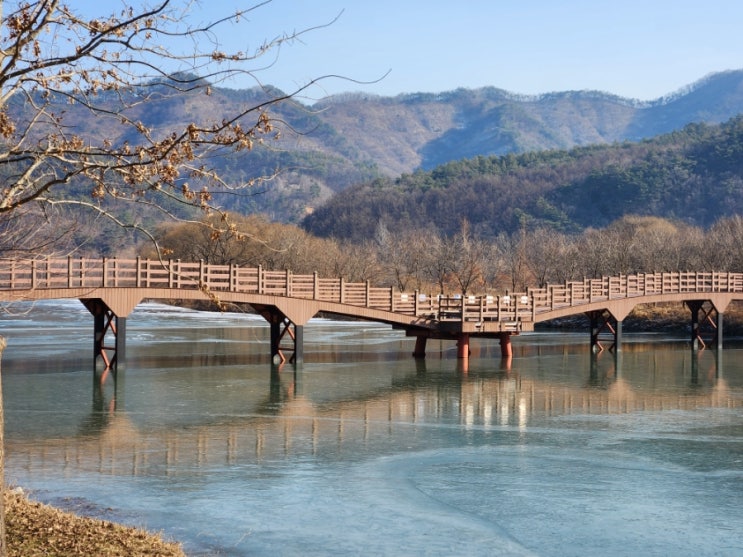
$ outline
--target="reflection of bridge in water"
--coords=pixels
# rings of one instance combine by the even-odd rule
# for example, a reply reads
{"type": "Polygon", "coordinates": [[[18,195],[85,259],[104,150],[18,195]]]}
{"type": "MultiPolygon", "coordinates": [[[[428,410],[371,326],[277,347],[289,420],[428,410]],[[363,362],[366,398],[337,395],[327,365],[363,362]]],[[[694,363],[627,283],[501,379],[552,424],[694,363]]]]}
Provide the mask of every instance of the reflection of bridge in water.
{"type": "Polygon", "coordinates": [[[112,381],[107,387],[95,382],[93,411],[74,436],[31,441],[9,440],[8,451],[15,463],[32,471],[49,460],[103,474],[128,475],[168,474],[183,466],[199,467],[256,463],[289,455],[320,454],[327,450],[352,455],[369,451],[379,454],[396,450],[400,437],[409,435],[410,428],[448,422],[470,431],[519,431],[538,418],[548,417],[628,414],[640,411],[694,410],[704,407],[743,409],[739,384],[732,394],[721,375],[720,362],[708,352],[702,365],[692,358],[683,374],[684,387],[669,394],[656,394],[651,385],[658,374],[669,373],[664,361],[656,362],[657,369],[648,371],[647,376],[624,378],[621,372],[622,358],[585,355],[592,360],[589,374],[577,383],[556,385],[525,377],[509,370],[472,375],[465,373],[428,377],[425,362],[419,362],[417,373],[394,381],[390,386],[353,398],[315,401],[302,372],[280,373],[274,367],[266,393],[240,416],[202,418],[200,423],[179,427],[140,428],[115,404],[112,381]]]}
{"type": "Polygon", "coordinates": [[[681,302],[689,308],[692,346],[704,345],[703,330],[707,325],[715,347],[722,349],[723,315],[731,301],[743,299],[743,273],[711,272],[656,273],[588,279],[528,290],[522,293],[435,296],[417,291],[407,293],[365,284],[310,275],[296,275],[288,271],[268,271],[264,269],[174,261],[69,258],[0,262],[0,301],[78,298],[94,316],[94,357],[109,369],[125,364],[126,318],[142,300],[210,300],[220,305],[251,305],[270,325],[270,353],[274,362],[303,362],[304,325],[315,315],[324,313],[389,324],[416,338],[414,356],[424,357],[428,339],[456,340],[460,360],[470,357],[470,337],[499,338],[503,357],[512,355],[511,335],[533,330],[536,323],[584,313],[590,320],[590,344],[598,352],[607,344],[616,352],[622,349],[622,322],[637,304],[681,302]]]}

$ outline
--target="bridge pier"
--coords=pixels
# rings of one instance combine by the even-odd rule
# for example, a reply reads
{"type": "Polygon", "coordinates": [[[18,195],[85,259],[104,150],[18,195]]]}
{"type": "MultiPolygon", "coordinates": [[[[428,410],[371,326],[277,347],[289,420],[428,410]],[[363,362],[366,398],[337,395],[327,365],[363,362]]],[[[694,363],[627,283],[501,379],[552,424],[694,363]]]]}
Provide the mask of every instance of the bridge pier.
{"type": "Polygon", "coordinates": [[[706,348],[707,344],[703,339],[704,329],[702,325],[706,325],[706,332],[711,333],[710,344],[713,344],[717,350],[722,350],[723,344],[723,329],[724,313],[718,310],[712,302],[705,300],[694,300],[685,302],[691,313],[691,344],[692,350],[697,350],[706,348]]]}
{"type": "Polygon", "coordinates": [[[500,333],[499,337],[501,353],[502,358],[512,358],[512,353],[511,334],[509,331],[504,333],[500,333]]]}
{"type": "Polygon", "coordinates": [[[261,308],[260,314],[270,323],[270,333],[271,361],[275,364],[282,364],[286,362],[297,364],[303,363],[303,337],[304,329],[303,325],[298,325],[293,322],[287,317],[278,308],[261,308]]]}
{"type": "Polygon", "coordinates": [[[99,367],[99,363],[103,363],[103,371],[102,380],[104,380],[108,371],[118,372],[124,370],[126,357],[126,317],[120,317],[115,314],[102,299],[81,299],[82,302],[94,318],[94,370],[99,367]]]}
{"type": "Polygon", "coordinates": [[[469,343],[470,339],[470,335],[466,333],[463,333],[458,336],[457,341],[457,355],[458,359],[468,359],[470,352],[470,347],[469,343]]]}
{"type": "Polygon", "coordinates": [[[615,318],[610,311],[604,309],[602,310],[590,311],[586,313],[590,321],[590,336],[591,350],[595,353],[603,351],[604,347],[601,342],[602,340],[610,342],[609,350],[615,352],[621,351],[622,337],[622,321],[615,318]]]}
{"type": "Polygon", "coordinates": [[[417,359],[424,359],[426,354],[426,348],[428,337],[423,335],[417,335],[416,338],[415,349],[414,347],[413,357],[417,359]]]}

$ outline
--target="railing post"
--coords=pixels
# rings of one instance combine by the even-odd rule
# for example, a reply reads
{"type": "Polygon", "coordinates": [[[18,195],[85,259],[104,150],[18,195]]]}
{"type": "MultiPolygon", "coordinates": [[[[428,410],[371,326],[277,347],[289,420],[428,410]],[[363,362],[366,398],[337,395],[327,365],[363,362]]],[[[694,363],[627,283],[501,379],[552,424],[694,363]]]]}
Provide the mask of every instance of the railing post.
{"type": "Polygon", "coordinates": [[[574,294],[575,282],[571,281],[569,285],[569,298],[568,303],[571,308],[573,306],[574,294]]]}
{"type": "Polygon", "coordinates": [[[395,311],[394,287],[390,287],[389,289],[390,303],[390,311],[394,313],[395,311]]]}
{"type": "Polygon", "coordinates": [[[292,293],[291,276],[291,272],[288,268],[285,271],[285,296],[290,297],[291,297],[292,293]]]}
{"type": "Polygon", "coordinates": [[[343,277],[342,276],[339,280],[340,288],[340,297],[339,301],[341,304],[345,303],[345,282],[343,277]]]}
{"type": "Polygon", "coordinates": [[[230,267],[230,282],[229,289],[232,293],[237,291],[237,272],[239,266],[231,262],[230,267]]]}
{"type": "Polygon", "coordinates": [[[138,288],[142,285],[141,276],[142,258],[138,256],[135,264],[136,268],[134,271],[134,285],[138,288]]]}
{"type": "Polygon", "coordinates": [[[414,292],[414,297],[415,295],[414,302],[414,315],[417,316],[419,312],[419,300],[420,296],[419,291],[417,288],[414,292]]]}
{"type": "Polygon", "coordinates": [[[43,276],[43,281],[46,287],[50,287],[51,283],[51,271],[50,258],[48,255],[45,259],[45,270],[43,276]]]}
{"type": "Polygon", "coordinates": [[[313,299],[318,301],[320,292],[319,291],[319,280],[318,273],[316,270],[313,274],[313,299]]]}
{"type": "Polygon", "coordinates": [[[258,284],[258,294],[263,294],[264,292],[264,279],[265,281],[262,265],[259,264],[258,269],[257,267],[258,277],[257,276],[258,284]]]}
{"type": "Polygon", "coordinates": [[[206,279],[205,268],[204,262],[202,258],[199,261],[199,285],[202,286],[208,286],[206,279]]]}
{"type": "Polygon", "coordinates": [[[107,269],[108,267],[107,262],[107,258],[103,256],[102,261],[102,286],[105,288],[107,285],[107,269]]]}

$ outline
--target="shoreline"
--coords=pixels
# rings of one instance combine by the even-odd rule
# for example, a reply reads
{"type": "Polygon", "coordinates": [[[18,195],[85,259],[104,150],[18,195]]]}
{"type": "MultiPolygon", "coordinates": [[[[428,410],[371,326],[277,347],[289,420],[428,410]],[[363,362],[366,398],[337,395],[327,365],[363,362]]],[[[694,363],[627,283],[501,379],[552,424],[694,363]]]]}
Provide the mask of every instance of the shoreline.
{"type": "Polygon", "coordinates": [[[186,557],[180,543],[166,540],[158,534],[104,520],[81,516],[29,499],[27,494],[20,488],[11,489],[6,487],[4,491],[7,557],[40,557],[44,556],[87,557],[91,555],[104,555],[114,557],[156,556],[161,557],[186,557]]]}

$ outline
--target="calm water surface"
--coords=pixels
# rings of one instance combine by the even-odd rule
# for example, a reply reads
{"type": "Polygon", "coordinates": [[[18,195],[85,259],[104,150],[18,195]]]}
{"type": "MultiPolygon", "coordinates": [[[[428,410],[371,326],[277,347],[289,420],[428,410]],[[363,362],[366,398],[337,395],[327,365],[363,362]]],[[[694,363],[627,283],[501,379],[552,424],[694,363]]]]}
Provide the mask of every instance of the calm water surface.
{"type": "Polygon", "coordinates": [[[142,304],[128,319],[128,368],[99,387],[92,377],[92,318],[78,301],[39,303],[28,312],[14,312],[1,318],[0,332],[9,342],[2,361],[6,419],[6,480],[29,490],[33,498],[79,512],[150,529],[182,542],[189,555],[257,556],[268,555],[743,555],[743,352],[730,343],[719,360],[711,350],[694,357],[683,341],[647,335],[630,337],[619,361],[607,353],[593,360],[587,351],[587,335],[540,334],[517,337],[511,365],[501,362],[497,343],[473,341],[473,354],[466,371],[456,359],[454,343],[430,342],[425,363],[411,359],[412,341],[383,325],[313,321],[305,328],[306,362],[300,369],[272,370],[268,360],[268,327],[259,317],[192,312],[153,304],[142,304]]]}

